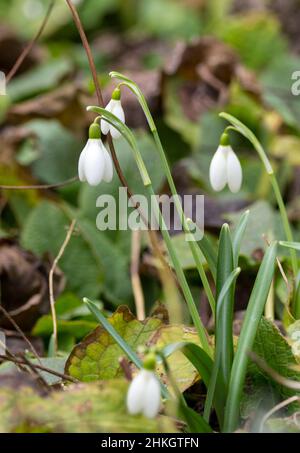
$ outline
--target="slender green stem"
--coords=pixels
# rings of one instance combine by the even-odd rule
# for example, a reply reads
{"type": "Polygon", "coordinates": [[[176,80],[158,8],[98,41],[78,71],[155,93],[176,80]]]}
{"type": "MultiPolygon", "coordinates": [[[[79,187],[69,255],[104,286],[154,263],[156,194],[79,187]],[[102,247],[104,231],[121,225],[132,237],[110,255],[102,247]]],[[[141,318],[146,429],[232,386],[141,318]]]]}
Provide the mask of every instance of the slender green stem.
{"type": "Polygon", "coordinates": [[[181,266],[180,262],[174,247],[166,225],[160,210],[158,202],[152,186],[153,185],[147,185],[147,190],[151,198],[153,205],[154,211],[170,256],[175,269],[176,274],[184,295],[194,324],[198,333],[203,349],[211,356],[212,352],[208,340],[206,332],[198,312],[197,307],[194,300],[190,289],[181,266]]]}
{"type": "MultiPolygon", "coordinates": [[[[277,202],[281,216],[286,237],[289,242],[293,242],[293,236],[286,210],[285,205],[283,201],[278,183],[274,172],[269,174],[274,192],[277,202]]],[[[291,256],[293,272],[296,279],[297,277],[298,269],[298,265],[297,256],[295,250],[291,249],[291,256]]]]}
{"type": "Polygon", "coordinates": [[[190,246],[196,266],[204,288],[213,314],[215,317],[215,310],[216,306],[214,297],[210,286],[204,269],[202,263],[204,256],[200,248],[197,244],[196,240],[192,232],[191,227],[195,223],[191,219],[187,219],[186,222],[188,229],[190,235],[192,236],[192,240],[190,246]]]}
{"type": "MultiPolygon", "coordinates": [[[[122,74],[115,72],[111,72],[109,76],[122,80],[119,86],[124,85],[130,89],[137,98],[145,115],[150,129],[153,135],[155,143],[157,147],[162,166],[172,193],[176,209],[181,220],[183,228],[186,234],[191,234],[190,229],[187,223],[187,219],[183,210],[170,169],[155,123],[143,94],[137,84],[122,74]]],[[[213,312],[215,311],[215,300],[210,287],[204,268],[200,259],[199,258],[199,252],[202,252],[200,246],[193,240],[188,242],[197,267],[202,284],[207,297],[213,312]]]]}
{"type": "MultiPolygon", "coordinates": [[[[222,112],[219,116],[230,122],[234,126],[229,126],[225,129],[229,130],[233,130],[239,133],[249,140],[252,144],[254,148],[257,152],[264,166],[266,171],[270,178],[272,186],[279,209],[285,233],[287,240],[293,242],[293,235],[288,218],[285,206],[275,174],[273,168],[269,159],[264,149],[259,141],[252,131],[236,118],[229,114],[222,112]]],[[[290,252],[293,271],[294,276],[296,281],[298,271],[298,264],[296,252],[292,249],[290,252]]]]}
{"type": "MultiPolygon", "coordinates": [[[[160,160],[161,160],[164,172],[167,178],[178,214],[182,221],[183,228],[186,233],[191,234],[190,226],[184,213],[179,196],[178,196],[176,188],[164,150],[157,130],[152,127],[152,132],[159,154],[160,160]]],[[[195,240],[190,240],[188,243],[195,261],[198,272],[200,277],[209,302],[213,313],[215,312],[215,300],[213,295],[202,263],[200,257],[201,250],[199,246],[195,240]]]]}
{"type": "Polygon", "coordinates": [[[153,189],[151,180],[134,136],[130,129],[118,119],[115,115],[100,107],[91,106],[87,108],[89,111],[93,111],[99,114],[108,122],[112,125],[122,134],[129,144],[134,156],[144,184],[153,202],[156,218],[161,229],[163,237],[166,243],[167,248],[172,261],[180,284],[186,300],[193,321],[199,336],[203,349],[211,356],[212,351],[208,341],[207,335],[199,314],[194,300],[183,271],[178,257],[174,247],[159,207],[159,204],[153,189]]]}

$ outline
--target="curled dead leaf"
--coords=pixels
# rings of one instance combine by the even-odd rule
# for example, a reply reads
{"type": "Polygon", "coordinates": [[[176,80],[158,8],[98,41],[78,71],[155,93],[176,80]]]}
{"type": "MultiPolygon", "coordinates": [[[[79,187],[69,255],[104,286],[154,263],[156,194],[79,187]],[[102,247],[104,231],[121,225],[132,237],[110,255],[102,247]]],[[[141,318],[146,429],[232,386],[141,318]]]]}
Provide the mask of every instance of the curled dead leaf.
{"type": "MultiPolygon", "coordinates": [[[[24,49],[25,45],[20,39],[14,32],[13,30],[6,26],[2,22],[0,30],[0,64],[1,70],[7,73],[11,69],[14,64],[16,60],[24,49]]],[[[20,68],[19,72],[23,72],[31,67],[40,60],[42,56],[42,51],[36,44],[22,64],[20,68]]]]}
{"type": "MultiPolygon", "coordinates": [[[[1,303],[22,330],[29,331],[33,326],[39,315],[49,312],[49,304],[48,275],[51,266],[49,260],[41,260],[30,252],[23,249],[14,241],[6,239],[0,239],[0,273],[1,295],[1,303]]],[[[62,290],[64,286],[64,278],[60,270],[56,270],[54,282],[55,293],[56,297],[62,290]]],[[[10,321],[2,314],[0,314],[0,327],[12,329],[10,321]]]]}
{"type": "Polygon", "coordinates": [[[213,37],[209,36],[198,38],[187,44],[179,41],[166,62],[163,73],[165,85],[175,78],[181,80],[180,85],[176,84],[176,95],[179,99],[183,111],[188,118],[193,121],[197,120],[202,114],[210,108],[223,105],[228,101],[230,83],[234,80],[238,80],[243,88],[252,95],[259,96],[259,87],[254,74],[242,66],[239,61],[237,55],[230,47],[213,37]]]}

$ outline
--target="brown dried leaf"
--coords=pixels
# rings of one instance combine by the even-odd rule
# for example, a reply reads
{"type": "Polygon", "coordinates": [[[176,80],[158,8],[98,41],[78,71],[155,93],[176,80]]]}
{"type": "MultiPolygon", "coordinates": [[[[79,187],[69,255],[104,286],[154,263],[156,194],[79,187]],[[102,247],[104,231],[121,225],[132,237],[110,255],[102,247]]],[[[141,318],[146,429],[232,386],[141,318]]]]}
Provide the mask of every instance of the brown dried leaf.
{"type": "MultiPolygon", "coordinates": [[[[25,45],[9,27],[5,26],[2,21],[0,29],[0,67],[3,72],[8,73],[23,50],[25,45]]],[[[34,44],[33,48],[24,61],[21,66],[19,72],[20,73],[27,70],[40,60],[42,56],[41,50],[34,44]]]]}
{"type": "Polygon", "coordinates": [[[72,84],[66,84],[51,92],[12,106],[7,113],[9,121],[13,123],[23,123],[38,117],[39,118],[55,118],[67,127],[72,125],[72,130],[80,129],[88,125],[88,116],[85,108],[83,96],[84,92],[74,81],[72,84]]]}
{"type": "MultiPolygon", "coordinates": [[[[22,330],[26,331],[31,329],[38,317],[42,314],[47,313],[49,309],[48,282],[48,276],[50,268],[50,263],[39,259],[32,253],[23,249],[15,241],[4,239],[0,239],[0,272],[1,294],[1,303],[22,330]]],[[[55,277],[55,296],[64,288],[64,279],[61,271],[57,270],[55,277]]],[[[4,315],[0,313],[0,326],[10,329],[12,328],[10,321],[6,319],[4,315]]]]}
{"type": "Polygon", "coordinates": [[[232,80],[237,79],[245,90],[256,96],[260,93],[254,74],[242,67],[235,52],[230,47],[213,37],[207,36],[208,37],[198,38],[188,44],[181,42],[178,43],[166,63],[164,69],[164,82],[167,83],[171,79],[180,79],[181,83],[175,87],[183,111],[190,120],[195,121],[209,108],[219,105],[223,105],[227,102],[229,93],[229,87],[232,80]]]}

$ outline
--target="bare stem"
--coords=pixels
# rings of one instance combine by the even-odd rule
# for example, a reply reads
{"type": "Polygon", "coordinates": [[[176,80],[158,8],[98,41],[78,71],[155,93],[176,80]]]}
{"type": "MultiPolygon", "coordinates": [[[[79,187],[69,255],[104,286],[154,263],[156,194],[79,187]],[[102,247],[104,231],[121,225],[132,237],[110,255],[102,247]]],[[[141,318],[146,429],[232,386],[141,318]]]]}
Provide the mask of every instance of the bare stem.
{"type": "MultiPolygon", "coordinates": [[[[75,6],[71,0],[65,0],[72,14],[74,22],[81,38],[81,40],[87,56],[94,84],[98,102],[100,107],[104,107],[104,103],[101,89],[99,81],[95,64],[92,53],[88,40],[84,30],[79,15],[75,6]]],[[[116,171],[122,186],[126,188],[127,196],[129,199],[133,197],[133,194],[125,177],[120,166],[118,159],[110,133],[107,136],[109,147],[116,171]]],[[[150,232],[151,228],[144,215],[140,208],[139,203],[134,203],[134,207],[138,210],[140,214],[142,219],[148,227],[150,240],[153,246],[153,237],[155,233],[150,232]]]]}
{"type": "MultiPolygon", "coordinates": [[[[72,14],[74,22],[76,26],[78,31],[87,56],[91,72],[93,79],[99,106],[104,107],[104,103],[99,81],[95,64],[90,46],[86,35],[81,22],[79,15],[75,6],[71,0],[66,0],[72,14]]],[[[127,192],[129,198],[132,197],[132,193],[129,188],[128,184],[124,176],[119,163],[114,146],[110,133],[107,137],[108,141],[109,147],[114,164],[117,173],[122,185],[126,188],[127,192]]]]}
{"type": "Polygon", "coordinates": [[[57,320],[56,315],[55,304],[53,284],[53,277],[55,269],[67,246],[71,238],[77,220],[73,220],[68,230],[67,234],[58,254],[54,260],[49,274],[49,294],[51,310],[53,326],[54,351],[57,352],[57,320]]]}
{"type": "Polygon", "coordinates": [[[30,341],[12,317],[2,305],[0,305],[0,309],[5,317],[6,317],[15,329],[20,335],[23,339],[28,345],[33,354],[37,359],[40,363],[40,359],[38,354],[32,343],[30,341]]]}
{"type": "MultiPolygon", "coordinates": [[[[77,384],[78,380],[67,375],[51,369],[42,365],[40,365],[32,363],[32,366],[35,368],[56,376],[60,378],[77,384]]],[[[23,360],[12,356],[6,355],[0,355],[0,359],[1,359],[15,363],[18,366],[23,366],[27,363],[23,360]]],[[[21,369],[24,371],[24,368],[21,369]]]]}
{"type": "Polygon", "coordinates": [[[75,176],[71,178],[62,182],[52,184],[40,185],[0,185],[0,189],[5,190],[48,190],[57,188],[65,186],[70,184],[78,180],[78,176],[75,176]]]}
{"type": "Polygon", "coordinates": [[[14,76],[22,64],[25,59],[28,55],[32,49],[34,45],[38,40],[43,32],[51,14],[52,10],[54,6],[55,0],[51,0],[48,7],[43,21],[35,36],[34,37],[28,44],[24,49],[18,58],[9,72],[6,77],[6,82],[8,83],[14,76]]]}
{"type": "Polygon", "coordinates": [[[300,402],[300,397],[295,395],[281,402],[275,406],[269,411],[266,413],[262,419],[259,432],[263,432],[264,426],[267,420],[276,412],[293,403],[297,401],[300,402]]]}

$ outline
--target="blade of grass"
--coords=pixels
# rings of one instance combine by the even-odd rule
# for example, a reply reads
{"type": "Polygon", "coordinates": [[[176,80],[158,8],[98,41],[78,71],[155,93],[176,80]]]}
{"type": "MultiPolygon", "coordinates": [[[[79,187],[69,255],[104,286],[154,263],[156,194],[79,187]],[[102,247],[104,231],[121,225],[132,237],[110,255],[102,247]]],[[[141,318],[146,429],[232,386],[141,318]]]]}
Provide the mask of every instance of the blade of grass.
{"type": "Polygon", "coordinates": [[[94,302],[90,301],[88,298],[84,298],[83,301],[88,307],[89,309],[105,329],[112,337],[120,347],[126,354],[130,359],[138,368],[142,368],[142,363],[138,356],[132,349],[123,339],[109,322],[94,302]]]}
{"type": "Polygon", "coordinates": [[[232,242],[234,267],[237,267],[238,265],[239,256],[241,244],[246,229],[248,222],[250,210],[246,210],[242,215],[239,220],[237,225],[232,235],[232,242]]]}
{"type": "Polygon", "coordinates": [[[209,383],[213,366],[213,360],[209,356],[202,348],[197,345],[193,343],[187,342],[178,342],[167,345],[163,350],[162,353],[163,356],[168,357],[175,352],[180,350],[187,358],[191,362],[198,372],[207,388],[209,383]]]}
{"type": "MultiPolygon", "coordinates": [[[[230,286],[224,297],[221,307],[217,309],[215,336],[216,336],[216,347],[215,351],[217,356],[218,356],[217,365],[219,372],[222,376],[225,387],[224,392],[226,393],[229,382],[231,369],[233,358],[233,338],[232,331],[234,294],[232,290],[233,286],[230,286]]],[[[233,251],[230,231],[228,225],[224,224],[221,230],[219,242],[217,272],[216,290],[217,300],[227,279],[234,270],[233,263],[233,251]]]]}
{"type": "Polygon", "coordinates": [[[206,423],[201,415],[190,408],[188,406],[183,395],[180,390],[174,377],[171,371],[167,360],[165,355],[161,351],[158,355],[162,361],[165,372],[168,379],[169,383],[173,389],[177,402],[179,415],[187,422],[189,432],[200,433],[211,432],[212,430],[208,423],[206,423]]]}
{"type": "MultiPolygon", "coordinates": [[[[204,418],[207,422],[209,419],[212,406],[214,406],[216,410],[220,426],[222,426],[224,415],[224,411],[226,398],[225,387],[224,381],[222,375],[218,375],[220,359],[217,355],[221,352],[219,349],[216,352],[215,359],[208,387],[207,395],[205,403],[204,414],[204,418]]],[[[217,301],[217,317],[219,316],[224,301],[226,296],[232,285],[234,285],[235,281],[241,270],[240,268],[236,268],[229,276],[224,284],[217,301]]]]}
{"type": "Polygon", "coordinates": [[[252,348],[259,322],[261,318],[268,295],[274,274],[275,263],[277,250],[277,244],[275,241],[267,250],[263,259],[252,290],[247,309],[239,339],[237,349],[233,363],[225,411],[224,426],[223,431],[228,432],[234,431],[238,425],[242,393],[245,380],[248,362],[248,358],[247,354],[252,348]]]}
{"type": "Polygon", "coordinates": [[[279,245],[284,247],[293,249],[299,251],[300,251],[300,242],[291,242],[285,241],[281,241],[280,240],[279,245]]]}
{"type": "Polygon", "coordinates": [[[206,423],[202,416],[189,407],[182,404],[181,400],[179,403],[179,411],[182,415],[188,425],[189,429],[188,431],[191,433],[212,433],[212,429],[207,422],[206,423]]]}
{"type": "Polygon", "coordinates": [[[197,243],[204,256],[206,260],[211,273],[214,279],[215,282],[216,280],[217,258],[217,252],[208,237],[204,234],[203,238],[199,241],[197,243]]]}

